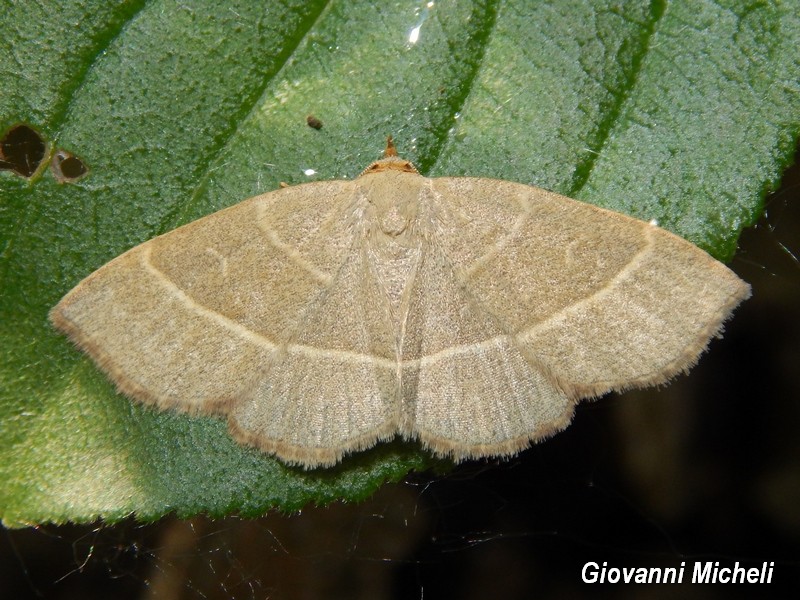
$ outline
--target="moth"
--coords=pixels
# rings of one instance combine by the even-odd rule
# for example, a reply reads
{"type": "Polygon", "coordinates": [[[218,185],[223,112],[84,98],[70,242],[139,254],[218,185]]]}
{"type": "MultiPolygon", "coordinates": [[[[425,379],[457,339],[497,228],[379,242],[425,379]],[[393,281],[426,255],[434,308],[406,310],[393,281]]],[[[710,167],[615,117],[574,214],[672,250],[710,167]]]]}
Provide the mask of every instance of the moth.
{"type": "Polygon", "coordinates": [[[578,401],[611,391],[658,385],[691,367],[737,305],[751,294],[748,285],[702,250],[658,226],[527,185],[484,178],[454,177],[426,178],[397,154],[390,137],[384,156],[355,179],[313,182],[258,195],[132,248],[84,279],[50,311],[51,322],[87,353],[126,396],[158,408],[226,416],[233,438],[305,468],[333,465],[346,455],[400,435],[456,461],[487,456],[510,456],[568,426],[578,401]]]}

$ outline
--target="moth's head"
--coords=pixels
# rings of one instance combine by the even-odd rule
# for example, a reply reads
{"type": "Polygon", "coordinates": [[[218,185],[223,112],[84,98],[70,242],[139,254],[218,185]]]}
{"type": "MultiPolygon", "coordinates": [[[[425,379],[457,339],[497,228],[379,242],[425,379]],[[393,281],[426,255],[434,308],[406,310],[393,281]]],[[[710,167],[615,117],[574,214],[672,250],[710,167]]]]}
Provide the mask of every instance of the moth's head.
{"type": "Polygon", "coordinates": [[[399,157],[393,142],[392,136],[388,136],[387,141],[387,146],[384,152],[383,158],[370,164],[367,168],[363,170],[359,176],[390,171],[398,171],[408,173],[419,174],[417,170],[411,162],[399,157]]]}

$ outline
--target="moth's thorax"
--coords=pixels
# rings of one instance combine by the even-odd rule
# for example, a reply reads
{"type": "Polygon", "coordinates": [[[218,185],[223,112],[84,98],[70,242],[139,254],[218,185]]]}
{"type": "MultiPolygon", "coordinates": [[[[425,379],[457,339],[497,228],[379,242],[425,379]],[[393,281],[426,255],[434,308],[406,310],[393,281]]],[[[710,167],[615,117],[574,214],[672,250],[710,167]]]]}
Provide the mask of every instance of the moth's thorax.
{"type": "Polygon", "coordinates": [[[360,178],[365,199],[368,203],[367,214],[376,225],[376,231],[393,238],[403,236],[411,232],[417,217],[421,190],[426,179],[418,174],[397,170],[391,170],[378,173],[365,175],[360,178]]]}

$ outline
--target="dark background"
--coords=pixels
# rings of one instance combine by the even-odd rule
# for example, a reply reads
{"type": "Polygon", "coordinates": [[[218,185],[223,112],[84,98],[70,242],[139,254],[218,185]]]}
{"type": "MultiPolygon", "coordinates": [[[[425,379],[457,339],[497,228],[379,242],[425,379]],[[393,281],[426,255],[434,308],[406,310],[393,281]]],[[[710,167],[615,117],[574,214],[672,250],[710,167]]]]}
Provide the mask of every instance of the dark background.
{"type": "Polygon", "coordinates": [[[795,597],[800,590],[800,401],[800,167],[787,171],[781,189],[767,199],[765,215],[756,227],[745,231],[731,267],[753,286],[753,297],[737,310],[722,339],[714,341],[696,369],[662,389],[609,396],[579,407],[573,424],[563,433],[512,460],[466,463],[445,476],[414,472],[401,483],[386,486],[364,504],[312,507],[294,515],[271,514],[259,519],[164,519],[154,524],[120,523],[0,531],[0,598],[114,599],[143,598],[505,598],[667,598],[679,592],[683,598],[795,597]],[[606,585],[581,583],[581,568],[587,560],[618,567],[685,566],[688,582],[694,562],[711,560],[731,568],[736,560],[747,568],[774,561],[772,585],[606,585]]]}

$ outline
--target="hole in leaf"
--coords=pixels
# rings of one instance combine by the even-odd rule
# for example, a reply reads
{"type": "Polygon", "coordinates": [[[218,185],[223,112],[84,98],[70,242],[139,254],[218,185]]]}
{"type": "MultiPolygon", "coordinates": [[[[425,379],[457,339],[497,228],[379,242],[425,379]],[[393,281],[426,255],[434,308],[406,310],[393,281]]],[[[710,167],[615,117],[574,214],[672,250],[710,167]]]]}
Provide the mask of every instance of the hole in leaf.
{"type": "Polygon", "coordinates": [[[41,135],[31,127],[23,124],[17,124],[7,130],[0,141],[0,169],[10,170],[26,178],[31,177],[36,171],[44,158],[46,150],[46,145],[41,135]]]}
{"type": "Polygon", "coordinates": [[[88,172],[88,168],[83,161],[71,153],[65,150],[58,150],[53,156],[50,164],[51,170],[57,182],[62,183],[73,182],[85,176],[88,172]]]}

